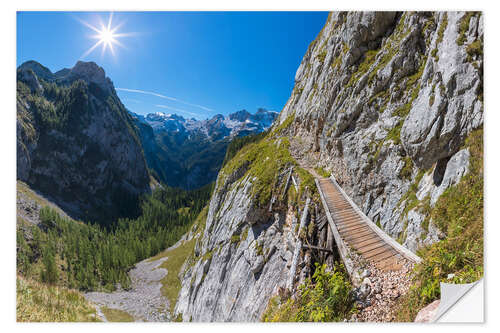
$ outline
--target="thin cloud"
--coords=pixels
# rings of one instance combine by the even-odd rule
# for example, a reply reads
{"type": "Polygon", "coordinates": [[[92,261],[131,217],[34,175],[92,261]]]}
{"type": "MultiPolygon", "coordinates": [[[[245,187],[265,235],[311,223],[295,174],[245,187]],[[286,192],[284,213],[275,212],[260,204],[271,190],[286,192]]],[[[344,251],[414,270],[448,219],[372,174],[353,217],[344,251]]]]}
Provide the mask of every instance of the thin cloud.
{"type": "Polygon", "coordinates": [[[204,106],[187,102],[182,100],[176,99],[178,98],[168,96],[154,92],[135,89],[123,88],[115,88],[116,90],[130,92],[143,94],[150,95],[169,100],[181,103],[190,106],[196,107],[204,110],[210,112],[214,111],[214,110],[204,106]]]}
{"type": "Polygon", "coordinates": [[[188,114],[194,116],[199,116],[199,114],[198,114],[181,109],[176,108],[165,105],[157,104],[155,106],[159,108],[167,109],[170,110],[182,113],[188,114]]]}
{"type": "Polygon", "coordinates": [[[136,103],[142,103],[142,101],[135,99],[129,98],[125,98],[121,100],[133,102],[136,103]]]}

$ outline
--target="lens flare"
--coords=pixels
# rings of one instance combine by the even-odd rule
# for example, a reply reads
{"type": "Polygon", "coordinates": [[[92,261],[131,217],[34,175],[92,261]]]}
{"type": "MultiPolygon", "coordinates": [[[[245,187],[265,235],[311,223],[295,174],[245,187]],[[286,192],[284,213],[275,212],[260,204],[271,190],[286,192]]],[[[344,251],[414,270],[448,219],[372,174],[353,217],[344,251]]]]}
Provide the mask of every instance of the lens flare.
{"type": "Polygon", "coordinates": [[[101,24],[101,28],[98,28],[85,21],[79,20],[80,22],[97,33],[97,34],[91,36],[92,38],[97,39],[97,42],[84,53],[80,58],[84,58],[94,51],[97,48],[102,44],[102,56],[108,47],[113,57],[115,54],[115,50],[114,46],[124,47],[123,44],[118,41],[118,38],[132,35],[128,33],[117,33],[118,29],[122,26],[122,23],[112,28],[113,13],[111,13],[108,20],[107,25],[101,24]]]}

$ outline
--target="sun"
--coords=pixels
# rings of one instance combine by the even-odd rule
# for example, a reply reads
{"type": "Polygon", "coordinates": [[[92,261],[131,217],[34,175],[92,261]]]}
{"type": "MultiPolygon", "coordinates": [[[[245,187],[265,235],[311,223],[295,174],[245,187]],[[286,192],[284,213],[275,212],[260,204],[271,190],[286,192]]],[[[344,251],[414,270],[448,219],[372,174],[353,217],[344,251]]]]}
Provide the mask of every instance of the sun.
{"type": "Polygon", "coordinates": [[[108,47],[113,57],[115,54],[115,50],[114,46],[125,47],[122,43],[118,41],[118,38],[128,36],[131,34],[123,33],[117,33],[118,29],[123,25],[121,24],[112,27],[113,13],[111,13],[106,26],[101,21],[100,28],[98,28],[85,21],[79,20],[80,22],[91,29],[97,33],[97,34],[90,36],[94,39],[97,39],[97,42],[84,53],[81,57],[82,59],[91,53],[102,44],[102,51],[101,55],[103,55],[108,47]]]}
{"type": "Polygon", "coordinates": [[[106,28],[104,28],[99,34],[98,36],[100,41],[105,44],[112,45],[112,44],[115,40],[115,36],[113,32],[110,30],[106,28]]]}

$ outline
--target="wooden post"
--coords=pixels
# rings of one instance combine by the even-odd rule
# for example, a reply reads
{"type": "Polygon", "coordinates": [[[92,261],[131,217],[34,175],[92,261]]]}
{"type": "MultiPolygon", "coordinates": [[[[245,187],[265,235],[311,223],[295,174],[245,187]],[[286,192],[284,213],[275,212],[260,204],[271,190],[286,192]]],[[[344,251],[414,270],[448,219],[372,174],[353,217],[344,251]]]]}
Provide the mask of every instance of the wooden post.
{"type": "Polygon", "coordinates": [[[284,199],[287,193],[288,188],[290,183],[290,180],[292,175],[293,167],[290,167],[289,174],[288,172],[287,180],[285,186],[284,191],[282,195],[282,199],[284,199]]]}
{"type": "Polygon", "coordinates": [[[310,202],[310,198],[308,197],[302,214],[299,228],[297,237],[297,241],[296,246],[294,252],[289,278],[287,288],[290,290],[292,290],[299,257],[302,246],[302,241],[300,237],[301,232],[306,226],[307,219],[308,209],[310,202]]]}

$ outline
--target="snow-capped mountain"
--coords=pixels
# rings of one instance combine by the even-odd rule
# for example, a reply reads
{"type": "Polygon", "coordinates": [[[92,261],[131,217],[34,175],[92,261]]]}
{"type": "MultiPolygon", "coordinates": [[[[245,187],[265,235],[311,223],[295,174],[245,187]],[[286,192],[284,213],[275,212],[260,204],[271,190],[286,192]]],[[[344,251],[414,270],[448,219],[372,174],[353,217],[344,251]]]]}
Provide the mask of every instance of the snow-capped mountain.
{"type": "Polygon", "coordinates": [[[259,133],[269,128],[274,120],[278,116],[278,112],[259,108],[254,115],[245,110],[238,111],[227,116],[218,114],[210,119],[202,120],[197,120],[193,118],[188,119],[176,114],[168,114],[160,112],[151,113],[145,116],[132,113],[138,120],[151,126],[155,132],[160,131],[183,133],[189,134],[193,132],[198,132],[211,140],[219,140],[228,137],[242,136],[254,133],[259,133]]]}
{"type": "Polygon", "coordinates": [[[166,114],[161,112],[151,113],[145,116],[129,112],[135,120],[141,137],[141,141],[149,168],[155,173],[157,178],[171,186],[177,186],[189,189],[197,188],[215,180],[225,155],[227,146],[233,138],[260,133],[269,128],[279,113],[261,108],[254,114],[243,110],[224,116],[220,114],[205,120],[188,119],[175,114],[166,114]]]}

